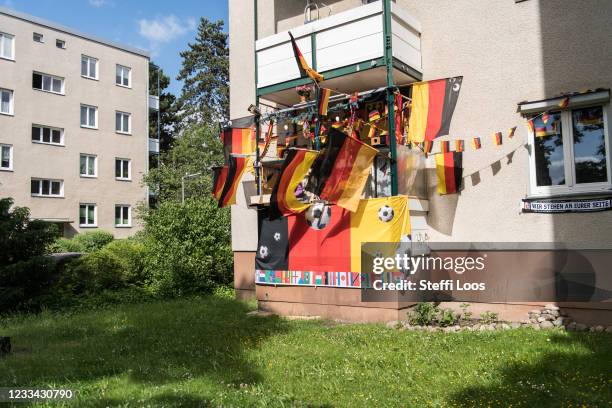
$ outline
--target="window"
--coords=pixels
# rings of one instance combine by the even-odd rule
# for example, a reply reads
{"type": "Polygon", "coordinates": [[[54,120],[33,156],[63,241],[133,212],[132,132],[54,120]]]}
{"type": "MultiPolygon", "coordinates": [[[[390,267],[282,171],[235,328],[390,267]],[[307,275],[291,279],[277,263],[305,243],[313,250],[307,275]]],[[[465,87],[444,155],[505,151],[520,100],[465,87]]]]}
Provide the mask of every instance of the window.
{"type": "Polygon", "coordinates": [[[34,72],[32,80],[32,85],[34,89],[60,94],[64,94],[64,79],[56,76],[34,72]]]}
{"type": "Polygon", "coordinates": [[[32,125],[32,142],[59,145],[63,145],[63,129],[58,128],[54,128],[46,126],[36,125],[32,125]]]}
{"type": "Polygon", "coordinates": [[[81,76],[92,79],[98,79],[98,60],[95,58],[83,55],[82,54],[81,63],[81,76]]]}
{"type": "Polygon", "coordinates": [[[130,134],[131,117],[131,114],[117,111],[116,114],[116,131],[120,133],[130,134]]]}
{"type": "Polygon", "coordinates": [[[123,180],[131,180],[131,160],[118,158],[115,161],[115,175],[116,179],[123,180]]]}
{"type": "Polygon", "coordinates": [[[116,65],[116,84],[122,86],[126,87],[130,87],[131,85],[131,68],[120,65],[116,65]]]}
{"type": "Polygon", "coordinates": [[[31,195],[36,196],[63,197],[63,180],[40,179],[36,179],[32,178],[31,181],[31,195]]]}
{"type": "Polygon", "coordinates": [[[61,49],[65,49],[66,48],[66,44],[64,40],[56,39],[56,47],[61,49]]]}
{"type": "Polygon", "coordinates": [[[561,111],[554,111],[532,116],[529,123],[530,139],[533,149],[530,160],[531,172],[532,195],[555,195],[573,193],[590,193],[610,189],[612,185],[610,181],[610,159],[605,112],[604,106],[590,106],[561,111]]]}
{"type": "Polygon", "coordinates": [[[115,227],[131,227],[131,207],[128,205],[115,205],[115,227]]]}
{"type": "Polygon", "coordinates": [[[97,208],[95,204],[80,204],[79,209],[79,227],[97,227],[97,208]]]}
{"type": "Polygon", "coordinates": [[[13,60],[14,58],[14,36],[6,33],[0,32],[0,58],[3,58],[13,60]]]}
{"type": "Polygon", "coordinates": [[[35,42],[44,43],[44,38],[43,34],[37,33],[33,33],[33,39],[35,42]]]}
{"type": "Polygon", "coordinates": [[[13,115],[13,90],[1,89],[0,87],[0,114],[6,114],[13,115]]]}
{"type": "Polygon", "coordinates": [[[95,155],[81,154],[80,157],[80,177],[97,177],[97,158],[95,155]]]}
{"type": "Polygon", "coordinates": [[[81,127],[93,128],[97,128],[98,108],[93,106],[85,105],[82,104],[80,108],[80,119],[81,127]]]}
{"type": "Polygon", "coordinates": [[[0,170],[12,170],[12,145],[0,144],[0,170]]]}

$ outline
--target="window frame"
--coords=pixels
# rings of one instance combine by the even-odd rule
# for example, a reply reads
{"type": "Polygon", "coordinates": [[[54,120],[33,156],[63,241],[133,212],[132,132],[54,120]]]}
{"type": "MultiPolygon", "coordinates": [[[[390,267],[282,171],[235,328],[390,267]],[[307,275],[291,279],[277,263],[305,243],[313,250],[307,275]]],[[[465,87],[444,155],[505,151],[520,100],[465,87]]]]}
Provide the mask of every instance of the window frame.
{"type": "Polygon", "coordinates": [[[98,208],[96,203],[79,203],[79,214],[78,212],[79,226],[81,228],[97,228],[98,226],[98,213],[97,208],[98,208]],[[89,212],[87,207],[92,206],[94,211],[93,212],[93,223],[84,223],[86,224],[81,223],[81,207],[82,207],[84,206],[86,207],[85,212],[85,220],[88,221],[88,214],[89,212]]]}
{"type": "Polygon", "coordinates": [[[81,64],[80,69],[81,77],[88,79],[95,80],[99,80],[99,61],[97,58],[83,54],[81,54],[81,64]],[[90,65],[89,61],[94,59],[95,63],[95,76],[91,76],[90,69],[90,65]],[[82,68],[82,64],[84,59],[87,59],[87,74],[83,74],[82,68]]]}
{"type": "Polygon", "coordinates": [[[81,116],[81,111],[83,107],[89,108],[86,116],[88,121],[89,117],[89,109],[93,109],[95,110],[95,114],[94,119],[95,123],[93,126],[86,124],[81,123],[81,118],[79,119],[81,128],[93,129],[97,130],[98,128],[99,121],[98,112],[98,108],[97,106],[81,103],[80,106],[79,112],[79,116],[81,116]]]}
{"type": "Polygon", "coordinates": [[[54,94],[59,95],[65,95],[65,78],[50,74],[43,73],[38,71],[33,71],[33,75],[41,75],[41,88],[36,88],[33,83],[31,87],[35,90],[54,94]],[[53,80],[61,80],[61,88],[60,92],[53,91],[53,80]],[[44,89],[44,77],[49,77],[51,81],[51,88],[48,90],[44,89]]]}
{"type": "Polygon", "coordinates": [[[132,86],[132,68],[121,64],[116,64],[115,84],[121,87],[130,89],[132,86]],[[123,73],[123,69],[126,69],[128,72],[127,78],[128,82],[128,85],[124,85],[123,82],[123,76],[121,76],[122,82],[123,83],[117,83],[117,71],[118,69],[122,69],[122,73],[123,73]]]}
{"type": "Polygon", "coordinates": [[[14,114],[14,91],[6,88],[0,88],[0,114],[5,115],[13,116],[14,114]],[[5,112],[1,110],[1,105],[2,93],[4,92],[8,92],[9,96],[9,111],[5,112]]]}
{"type": "Polygon", "coordinates": [[[56,37],[56,48],[64,50],[66,49],[66,41],[61,39],[57,39],[56,37]],[[61,42],[61,47],[60,45],[61,42]]]}
{"type": "Polygon", "coordinates": [[[98,176],[98,159],[97,155],[93,154],[84,153],[80,153],[79,158],[79,174],[81,178],[97,178],[98,176]],[[86,159],[86,172],[89,168],[89,160],[93,159],[93,171],[94,171],[93,175],[87,174],[88,173],[83,174],[81,171],[81,161],[82,157],[86,159]]]}
{"type": "Polygon", "coordinates": [[[65,146],[64,141],[64,129],[56,127],[37,124],[33,122],[31,128],[39,128],[39,139],[37,140],[31,139],[32,143],[48,145],[57,146],[65,146]],[[43,129],[50,129],[50,142],[45,142],[43,139],[43,129]],[[58,143],[53,142],[53,138],[52,131],[60,131],[60,142],[58,143]]]}
{"type": "Polygon", "coordinates": [[[13,171],[13,145],[4,143],[0,143],[0,171],[13,171]],[[7,167],[3,167],[2,164],[2,150],[4,147],[8,147],[9,151],[9,166],[7,167]]]}
{"type": "Polygon", "coordinates": [[[3,59],[11,61],[15,61],[15,47],[15,35],[0,31],[0,59],[3,59]],[[11,56],[5,56],[4,53],[4,45],[3,47],[4,42],[1,38],[6,38],[10,39],[11,47],[11,56]]]}
{"type": "Polygon", "coordinates": [[[119,181],[132,181],[132,178],[131,159],[125,158],[116,157],[115,160],[115,179],[119,181]],[[123,173],[123,162],[127,161],[128,163],[128,173],[127,177],[119,176],[117,176],[116,168],[118,160],[122,162],[121,167],[121,173],[123,173]]]}
{"type": "Polygon", "coordinates": [[[37,177],[32,177],[29,182],[35,181],[39,181],[38,193],[32,193],[30,188],[30,193],[32,197],[53,198],[64,198],[64,180],[58,179],[41,178],[37,177]],[[43,182],[48,180],[49,184],[49,192],[51,191],[53,182],[60,182],[60,190],[59,194],[43,194],[42,189],[43,191],[43,182]]]}
{"type": "Polygon", "coordinates": [[[131,228],[132,226],[132,218],[131,205],[127,204],[115,204],[115,215],[114,213],[115,221],[115,227],[118,228],[131,228]],[[118,224],[117,221],[116,213],[118,208],[121,208],[121,215],[120,220],[121,218],[122,223],[118,224]],[[127,215],[128,215],[126,224],[123,223],[123,209],[127,207],[127,215]]]}
{"type": "Polygon", "coordinates": [[[132,133],[132,122],[131,113],[117,110],[116,112],[115,110],[115,132],[120,134],[127,135],[131,135],[132,133]],[[126,131],[117,129],[117,115],[122,115],[120,123],[122,127],[123,125],[123,116],[127,115],[128,119],[128,130],[126,131]]]}
{"type": "Polygon", "coordinates": [[[39,43],[44,44],[45,42],[44,38],[44,34],[36,32],[33,32],[33,41],[39,43]],[[37,39],[37,35],[38,37],[40,39],[37,39]]]}
{"type": "MultiPolygon", "coordinates": [[[[529,168],[529,198],[548,198],[564,196],[580,195],[604,193],[612,191],[612,156],[610,150],[611,142],[610,137],[609,118],[610,102],[598,102],[594,103],[576,105],[563,110],[551,109],[552,112],[559,112],[561,120],[561,135],[563,143],[564,168],[566,181],[565,185],[537,186],[537,179],[535,159],[535,135],[533,131],[527,131],[527,144],[529,148],[528,164],[529,168]],[[602,107],[604,139],[606,152],[607,181],[592,183],[576,183],[576,171],[574,151],[574,133],[572,112],[577,109],[602,107]]],[[[529,114],[526,120],[539,113],[529,114]]]]}

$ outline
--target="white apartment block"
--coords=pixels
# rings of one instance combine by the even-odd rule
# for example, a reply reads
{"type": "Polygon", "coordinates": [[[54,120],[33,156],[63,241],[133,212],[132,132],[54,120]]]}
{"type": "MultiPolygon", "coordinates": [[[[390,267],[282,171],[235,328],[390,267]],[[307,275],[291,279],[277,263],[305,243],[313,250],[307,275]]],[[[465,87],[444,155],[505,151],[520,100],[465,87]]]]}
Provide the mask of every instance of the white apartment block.
{"type": "Polygon", "coordinates": [[[149,109],[157,109],[157,99],[149,96],[148,85],[149,55],[143,51],[90,36],[38,18],[0,7],[0,198],[12,197],[16,205],[30,208],[32,218],[58,223],[66,236],[89,230],[106,230],[119,238],[133,235],[139,228],[136,216],[136,205],[148,202],[148,192],[141,179],[148,169],[150,146],[154,151],[157,145],[149,140],[148,119],[149,109]]]}

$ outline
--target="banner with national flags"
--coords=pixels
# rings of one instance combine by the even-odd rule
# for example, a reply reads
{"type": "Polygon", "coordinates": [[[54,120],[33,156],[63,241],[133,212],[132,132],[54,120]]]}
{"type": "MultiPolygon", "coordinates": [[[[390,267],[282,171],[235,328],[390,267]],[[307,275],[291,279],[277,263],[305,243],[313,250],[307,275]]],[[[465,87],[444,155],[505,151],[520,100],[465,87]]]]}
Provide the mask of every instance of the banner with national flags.
{"type": "Polygon", "coordinates": [[[304,149],[289,149],[285,157],[278,181],[274,186],[271,194],[270,203],[270,207],[273,214],[282,215],[287,215],[295,213],[299,213],[307,209],[310,205],[305,196],[303,182],[319,152],[316,151],[304,149]]]}
{"type": "Polygon", "coordinates": [[[419,143],[428,140],[432,141],[436,138],[444,135],[448,135],[451,121],[458,98],[462,82],[462,76],[423,82],[412,84],[412,101],[411,114],[409,120],[408,140],[419,143]]]}
{"type": "MultiPolygon", "coordinates": [[[[282,217],[264,218],[260,224],[259,239],[255,262],[256,276],[256,284],[278,284],[361,288],[361,252],[363,243],[378,242],[398,243],[410,233],[410,222],[407,196],[396,196],[360,200],[357,211],[352,213],[338,206],[319,203],[313,204],[306,212],[282,217]]],[[[381,256],[395,256],[390,253],[381,256]]]]}
{"type": "Polygon", "coordinates": [[[340,206],[354,212],[358,207],[361,196],[369,175],[374,158],[378,152],[376,149],[355,138],[349,136],[334,128],[330,128],[328,134],[327,145],[312,165],[312,171],[307,184],[306,189],[322,199],[340,206]]]}
{"type": "Polygon", "coordinates": [[[229,158],[228,170],[223,189],[219,198],[218,205],[220,208],[229,205],[236,204],[236,195],[239,184],[245,171],[248,167],[252,167],[252,157],[246,156],[237,156],[232,154],[229,158]]]}
{"type": "Polygon", "coordinates": [[[435,155],[437,182],[437,192],[441,195],[457,193],[461,189],[462,183],[462,158],[463,152],[447,152],[449,153],[437,154],[435,155]]]}

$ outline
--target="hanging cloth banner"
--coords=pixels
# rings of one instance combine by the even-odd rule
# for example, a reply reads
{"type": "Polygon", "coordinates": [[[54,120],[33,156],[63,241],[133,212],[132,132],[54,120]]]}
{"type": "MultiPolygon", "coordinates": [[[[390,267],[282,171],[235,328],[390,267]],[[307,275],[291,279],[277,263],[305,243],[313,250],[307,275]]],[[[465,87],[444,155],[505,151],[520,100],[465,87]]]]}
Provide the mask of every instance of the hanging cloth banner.
{"type": "Polygon", "coordinates": [[[412,84],[412,108],[409,121],[408,140],[415,142],[431,141],[440,136],[448,135],[451,121],[458,98],[461,87],[463,76],[436,80],[412,84]]]}
{"type": "Polygon", "coordinates": [[[216,166],[212,168],[213,174],[213,187],[212,194],[215,199],[219,200],[223,191],[224,186],[228,175],[228,166],[216,166]]]}
{"type": "Polygon", "coordinates": [[[255,137],[255,133],[252,128],[224,128],[220,135],[224,148],[225,163],[229,165],[229,159],[231,154],[236,154],[240,155],[245,154],[252,154],[256,151],[255,137]]]}
{"type": "Polygon", "coordinates": [[[288,215],[302,212],[308,208],[310,204],[305,196],[302,182],[310,169],[318,153],[317,151],[302,149],[289,149],[284,161],[280,176],[272,191],[271,196],[270,208],[273,215],[288,215]]]}
{"type": "Polygon", "coordinates": [[[249,167],[253,166],[251,157],[230,155],[226,180],[218,203],[219,208],[234,204],[236,203],[236,195],[239,184],[245,171],[249,167]]]}
{"type": "Polygon", "coordinates": [[[593,212],[611,210],[612,208],[612,199],[608,198],[603,199],[599,198],[600,199],[550,200],[537,200],[523,199],[521,204],[522,212],[531,213],[557,213],[580,212],[593,212]]]}

